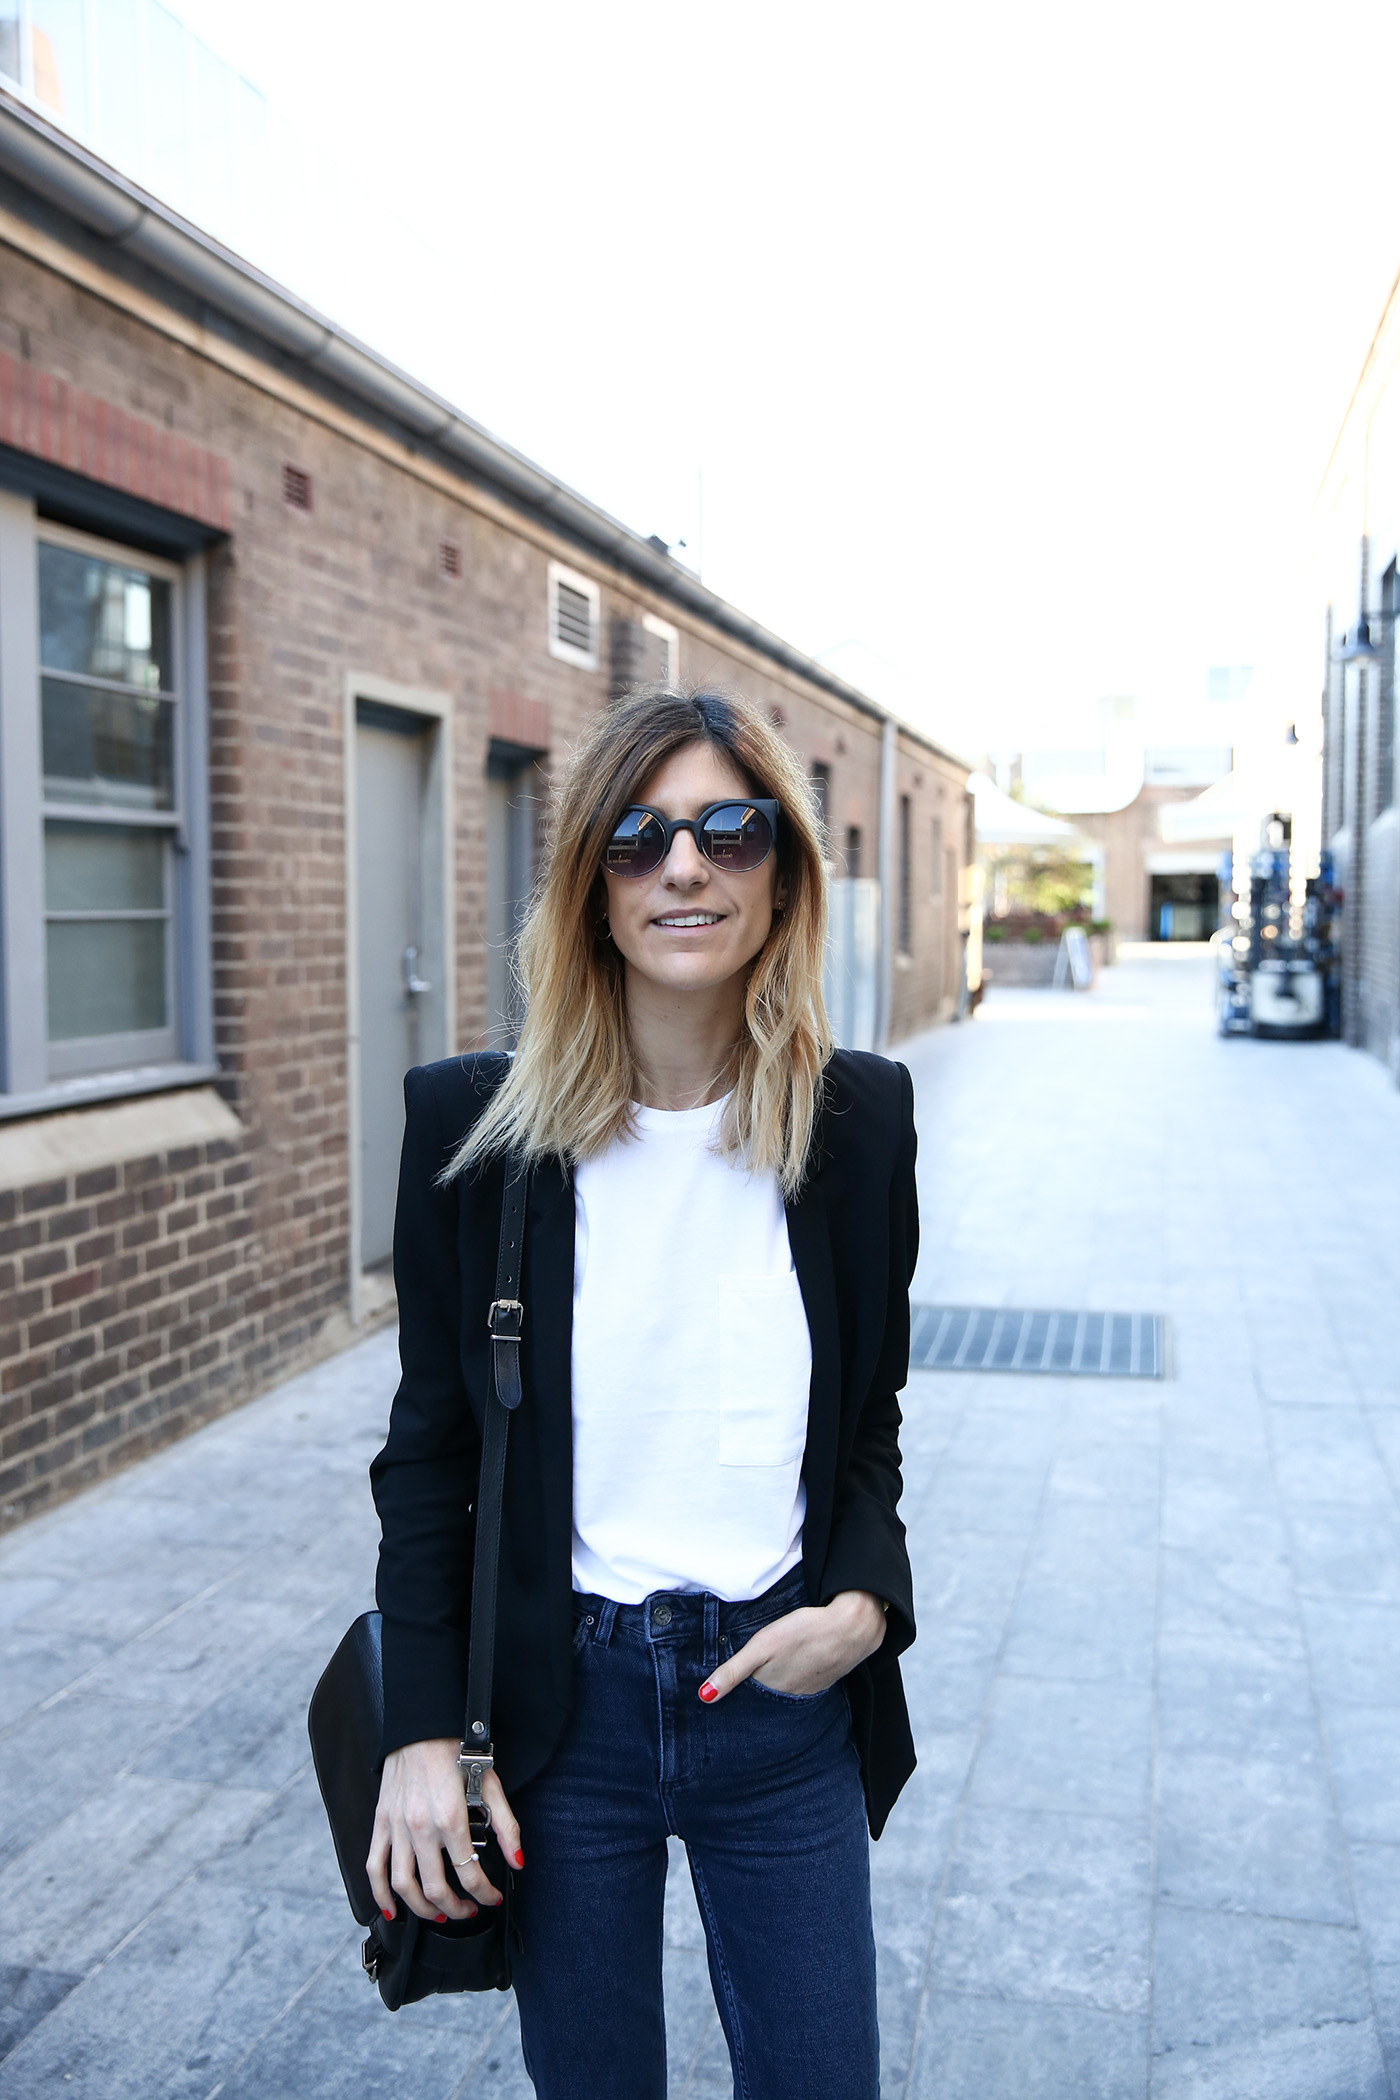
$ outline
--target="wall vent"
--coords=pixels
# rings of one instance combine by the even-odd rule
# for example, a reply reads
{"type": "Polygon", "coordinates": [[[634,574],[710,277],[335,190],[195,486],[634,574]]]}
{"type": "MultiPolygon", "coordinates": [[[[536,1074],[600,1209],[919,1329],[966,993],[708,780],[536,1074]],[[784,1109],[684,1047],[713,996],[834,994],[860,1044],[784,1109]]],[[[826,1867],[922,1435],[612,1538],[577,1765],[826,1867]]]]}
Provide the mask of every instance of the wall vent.
{"type": "Polygon", "coordinates": [[[590,670],[597,668],[601,599],[600,587],[588,577],[551,562],[548,574],[548,643],[550,654],[562,660],[590,670]]]}
{"type": "Polygon", "coordinates": [[[461,578],[462,570],[462,552],[460,544],[453,540],[445,539],[439,543],[439,571],[442,576],[449,579],[461,578]]]}
{"type": "Polygon", "coordinates": [[[555,630],[557,640],[572,648],[585,652],[590,649],[593,636],[591,603],[588,598],[568,584],[560,583],[557,588],[555,630]]]}
{"type": "Polygon", "coordinates": [[[283,489],[284,501],[289,507],[309,513],[313,507],[312,477],[308,472],[289,463],[283,466],[283,489]]]}

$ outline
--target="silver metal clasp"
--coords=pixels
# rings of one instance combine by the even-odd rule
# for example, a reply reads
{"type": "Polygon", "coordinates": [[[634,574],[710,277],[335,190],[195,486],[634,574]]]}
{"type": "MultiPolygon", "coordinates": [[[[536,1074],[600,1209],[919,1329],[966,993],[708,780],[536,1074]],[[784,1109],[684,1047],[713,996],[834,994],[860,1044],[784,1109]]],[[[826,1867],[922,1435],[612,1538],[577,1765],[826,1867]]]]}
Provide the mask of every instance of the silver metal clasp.
{"type": "Polygon", "coordinates": [[[488,1332],[494,1340],[519,1342],[523,1326],[523,1302],[517,1299],[499,1299],[492,1302],[488,1312],[488,1332]],[[498,1318],[514,1322],[513,1330],[502,1331],[497,1325],[498,1318]]]}
{"type": "Polygon", "coordinates": [[[482,1783],[486,1774],[495,1768],[490,1746],[479,1750],[462,1741],[457,1760],[458,1768],[463,1776],[468,1810],[475,1808],[484,1810],[485,1806],[482,1797],[482,1783]]]}

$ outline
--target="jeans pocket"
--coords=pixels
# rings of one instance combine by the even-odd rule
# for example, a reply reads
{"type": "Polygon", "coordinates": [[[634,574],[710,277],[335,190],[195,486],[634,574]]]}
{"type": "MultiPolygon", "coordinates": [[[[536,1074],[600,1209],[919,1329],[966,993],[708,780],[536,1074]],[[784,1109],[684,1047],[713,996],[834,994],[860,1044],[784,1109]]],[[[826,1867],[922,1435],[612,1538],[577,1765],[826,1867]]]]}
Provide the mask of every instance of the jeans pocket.
{"type": "Polygon", "coordinates": [[[755,1675],[746,1680],[763,1697],[787,1704],[799,1706],[810,1706],[827,1697],[838,1687],[834,1684],[812,1693],[796,1693],[784,1691],[764,1684],[755,1675]]]}

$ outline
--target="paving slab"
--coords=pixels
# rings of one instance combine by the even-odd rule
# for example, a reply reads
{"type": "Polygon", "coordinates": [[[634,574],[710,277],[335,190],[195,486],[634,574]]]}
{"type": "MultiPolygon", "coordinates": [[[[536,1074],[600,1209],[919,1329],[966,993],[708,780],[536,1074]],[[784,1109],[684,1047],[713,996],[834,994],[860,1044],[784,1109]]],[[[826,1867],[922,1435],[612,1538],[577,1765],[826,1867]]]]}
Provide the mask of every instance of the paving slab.
{"type": "MultiPolygon", "coordinates": [[[[1379,1064],[1339,1047],[1220,1041],[1202,966],[1167,955],[1105,971],[1092,995],[991,991],[977,1020],[906,1044],[921,1133],[920,1302],[1162,1312],[1169,1322],[1164,1381],[916,1372],[905,1395],[906,1517],[922,1632],[904,1672],[921,1764],[871,1857],[885,2094],[907,2100],[1400,2100],[1400,1099],[1379,1064]]],[[[320,1666],[371,1592],[376,1529],[366,1479],[396,1380],[394,1336],[382,1333],[0,1542],[0,1892],[9,1928],[0,1982],[0,2099],[347,2100],[402,2089],[428,2100],[523,2100],[529,2091],[510,1997],[437,2000],[390,2017],[365,1983],[304,1741],[305,1703],[320,1666]]],[[[671,2095],[716,2100],[732,2086],[684,1857],[672,1848],[665,1955],[671,2095]]]]}

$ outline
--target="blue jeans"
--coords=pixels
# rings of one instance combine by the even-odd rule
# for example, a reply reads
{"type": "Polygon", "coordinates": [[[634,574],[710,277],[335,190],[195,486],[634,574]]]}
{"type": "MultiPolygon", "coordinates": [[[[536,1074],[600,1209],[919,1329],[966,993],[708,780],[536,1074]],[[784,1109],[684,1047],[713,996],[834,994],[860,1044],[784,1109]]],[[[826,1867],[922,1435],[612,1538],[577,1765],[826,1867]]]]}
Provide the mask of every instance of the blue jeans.
{"type": "Polygon", "coordinates": [[[662,1951],[668,1834],[684,1840],[707,1944],[710,1974],[741,2100],[877,2100],[878,2036],[866,1818],[844,1689],[797,1697],[746,1681],[711,1708],[697,1698],[704,1677],[764,1624],[806,1602],[799,1571],[753,1602],[731,1604],[697,1593],[656,1593],[637,1607],[576,1595],[572,1716],[551,1764],[515,1799],[526,1865],[516,1884],[522,1947],[514,1966],[524,2057],[539,2100],[666,2100],[662,1951]]]}

